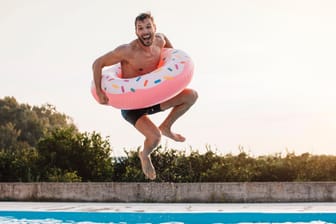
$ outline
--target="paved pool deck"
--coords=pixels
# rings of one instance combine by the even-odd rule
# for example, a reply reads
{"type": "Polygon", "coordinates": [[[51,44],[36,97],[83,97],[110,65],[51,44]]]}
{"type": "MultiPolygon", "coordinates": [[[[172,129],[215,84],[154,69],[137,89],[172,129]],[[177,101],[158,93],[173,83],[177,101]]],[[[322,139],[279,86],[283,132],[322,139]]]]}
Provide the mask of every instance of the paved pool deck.
{"type": "Polygon", "coordinates": [[[0,202],[0,211],[50,211],[54,212],[57,211],[80,212],[163,212],[167,213],[172,212],[271,212],[292,212],[323,213],[321,212],[336,213],[336,202],[326,203],[101,203],[57,202],[0,202]]]}

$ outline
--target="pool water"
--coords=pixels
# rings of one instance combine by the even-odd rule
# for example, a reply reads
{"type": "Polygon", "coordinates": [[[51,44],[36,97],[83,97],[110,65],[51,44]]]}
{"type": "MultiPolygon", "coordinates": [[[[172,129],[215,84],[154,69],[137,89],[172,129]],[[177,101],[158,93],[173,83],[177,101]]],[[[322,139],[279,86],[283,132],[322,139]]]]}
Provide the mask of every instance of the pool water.
{"type": "Polygon", "coordinates": [[[0,211],[0,224],[74,224],[93,224],[97,223],[101,224],[105,223],[110,224],[212,224],[235,223],[291,223],[310,223],[315,224],[336,223],[336,212],[316,212],[312,213],[308,212],[288,212],[290,213],[278,212],[67,212],[59,211],[55,212],[49,211],[0,211]]]}

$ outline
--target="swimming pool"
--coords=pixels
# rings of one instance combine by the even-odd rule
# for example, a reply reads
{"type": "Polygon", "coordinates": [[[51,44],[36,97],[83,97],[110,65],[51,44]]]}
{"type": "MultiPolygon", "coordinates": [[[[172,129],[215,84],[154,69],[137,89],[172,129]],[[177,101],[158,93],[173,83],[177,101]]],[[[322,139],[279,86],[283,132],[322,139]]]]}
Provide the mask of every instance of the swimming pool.
{"type": "Polygon", "coordinates": [[[336,213],[249,213],[230,213],[220,212],[212,213],[208,212],[200,213],[154,213],[134,212],[130,213],[120,212],[116,213],[96,212],[56,212],[12,211],[0,211],[0,223],[12,224],[24,223],[28,224],[29,223],[35,224],[40,223],[56,224],[81,223],[92,223],[141,224],[169,224],[209,224],[232,223],[314,223],[336,223],[336,213]]]}
{"type": "Polygon", "coordinates": [[[98,223],[119,224],[211,224],[234,223],[305,223],[323,224],[328,223],[336,223],[336,204],[332,203],[321,207],[321,204],[262,204],[175,204],[122,204],[106,203],[102,204],[84,203],[33,203],[28,204],[22,203],[0,203],[0,223],[9,224],[78,224],[94,224],[98,223]]]}

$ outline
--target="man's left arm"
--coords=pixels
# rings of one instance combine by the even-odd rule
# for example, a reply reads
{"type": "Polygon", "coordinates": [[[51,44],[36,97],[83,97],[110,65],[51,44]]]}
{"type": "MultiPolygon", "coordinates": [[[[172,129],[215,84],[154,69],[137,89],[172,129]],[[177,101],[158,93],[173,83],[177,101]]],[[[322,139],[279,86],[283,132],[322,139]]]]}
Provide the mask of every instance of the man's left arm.
{"type": "Polygon", "coordinates": [[[172,44],[171,43],[168,38],[164,35],[163,35],[165,42],[165,46],[163,47],[168,48],[173,48],[172,44]]]}
{"type": "Polygon", "coordinates": [[[163,47],[166,48],[173,48],[172,44],[171,43],[167,37],[163,34],[162,33],[158,33],[155,35],[158,35],[164,42],[165,43],[163,47]]]}

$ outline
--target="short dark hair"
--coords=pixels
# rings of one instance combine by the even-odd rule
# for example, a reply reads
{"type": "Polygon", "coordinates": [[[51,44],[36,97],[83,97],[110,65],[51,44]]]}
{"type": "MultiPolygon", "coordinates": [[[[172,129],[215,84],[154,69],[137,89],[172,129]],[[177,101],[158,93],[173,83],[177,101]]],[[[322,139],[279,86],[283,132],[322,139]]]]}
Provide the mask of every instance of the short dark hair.
{"type": "Polygon", "coordinates": [[[151,20],[154,24],[154,19],[150,12],[143,12],[145,13],[140,13],[135,19],[135,27],[138,21],[143,21],[148,18],[151,19],[151,20]]]}

